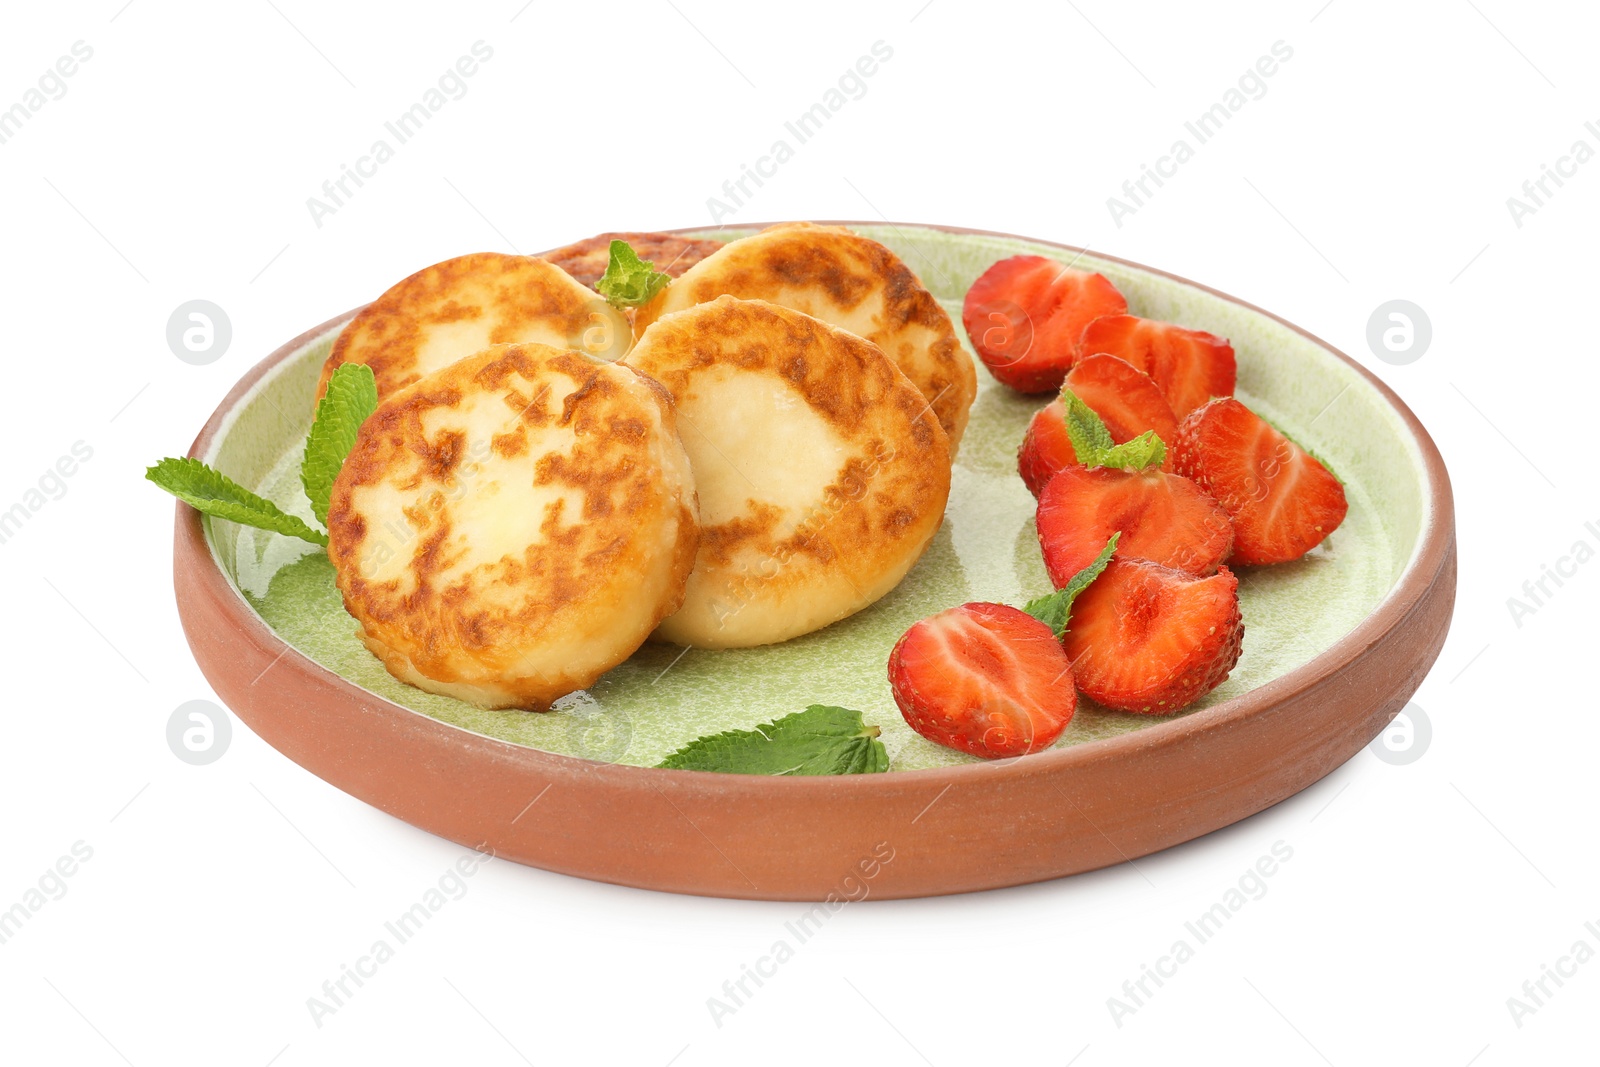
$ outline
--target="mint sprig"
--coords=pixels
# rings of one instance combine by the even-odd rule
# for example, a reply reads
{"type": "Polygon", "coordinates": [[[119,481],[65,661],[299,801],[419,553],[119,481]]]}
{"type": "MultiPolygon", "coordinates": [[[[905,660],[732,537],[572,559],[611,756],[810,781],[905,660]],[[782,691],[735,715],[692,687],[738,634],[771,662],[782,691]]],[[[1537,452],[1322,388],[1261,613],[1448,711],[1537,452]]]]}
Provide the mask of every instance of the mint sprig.
{"type": "Polygon", "coordinates": [[[701,737],[674,752],[659,764],[660,768],[771,775],[830,775],[886,772],[890,763],[877,726],[866,726],[859,711],[833,706],[813,705],[804,710],[748,730],[733,730],[701,737]]]}
{"type": "Polygon", "coordinates": [[[642,306],[651,299],[671,281],[670,275],[654,270],[653,263],[641,259],[625,240],[612,240],[609,249],[609,261],[606,271],[596,285],[596,289],[609,303],[618,308],[642,306]]]}
{"type": "Polygon", "coordinates": [[[284,512],[271,502],[249,491],[197,459],[187,458],[167,458],[147,469],[146,479],[203,513],[298,538],[325,547],[329,541],[325,534],[312,528],[299,518],[284,512]]]}
{"type": "Polygon", "coordinates": [[[332,485],[346,457],[354,444],[361,425],[377,406],[378,394],[375,378],[369,366],[357,363],[344,363],[334,370],[319,405],[304,450],[301,469],[301,480],[317,520],[326,527],[332,485]]]}
{"type": "Polygon", "coordinates": [[[1148,431],[1131,440],[1119,445],[1115,443],[1100,416],[1075,394],[1065,387],[1061,394],[1064,408],[1067,432],[1078,462],[1086,467],[1109,467],[1136,471],[1159,465],[1165,461],[1166,446],[1153,431],[1148,431]]]}
{"type": "Polygon", "coordinates": [[[1064,587],[1044,596],[1028,602],[1023,610],[1048,625],[1058,639],[1065,634],[1070,617],[1071,607],[1076,597],[1092,583],[1107,567],[1114,553],[1121,531],[1112,534],[1102,551],[1093,562],[1074,575],[1064,587]]]}
{"type": "MultiPolygon", "coordinates": [[[[376,381],[369,367],[359,364],[343,364],[334,371],[318,408],[302,456],[301,481],[317,520],[325,526],[332,485],[356,438],[359,428],[378,404],[376,381]]],[[[324,547],[328,546],[328,536],[196,459],[168,457],[146,470],[146,479],[203,513],[293,537],[324,547]]]]}

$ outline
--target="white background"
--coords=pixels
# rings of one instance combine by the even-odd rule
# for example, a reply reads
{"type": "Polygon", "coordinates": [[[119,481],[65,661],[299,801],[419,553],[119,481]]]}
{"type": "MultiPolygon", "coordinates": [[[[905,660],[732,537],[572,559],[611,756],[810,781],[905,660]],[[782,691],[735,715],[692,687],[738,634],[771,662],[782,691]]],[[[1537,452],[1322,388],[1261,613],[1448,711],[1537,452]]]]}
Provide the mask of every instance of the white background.
{"type": "Polygon", "coordinates": [[[1519,627],[1506,602],[1600,523],[1594,473],[1596,161],[1517,227],[1505,202],[1600,119],[1594,12],[1585,5],[1345,0],[1220,5],[923,1],[770,5],[692,0],[586,5],[521,0],[340,10],[302,0],[11,5],[0,45],[0,106],[10,106],[79,39],[94,55],[0,152],[6,393],[0,511],[81,439],[94,455],[0,552],[8,671],[0,909],[12,905],[78,840],[94,855],[0,952],[0,1044],[16,1062],[179,1064],[668,1062],[1483,1064],[1592,1061],[1600,962],[1586,964],[1518,1027],[1506,1001],[1600,922],[1593,826],[1595,599],[1600,563],[1587,563],[1519,627]],[[429,262],[475,249],[536,251],[604,230],[706,224],[707,201],[880,39],[893,59],[733,220],[820,218],[945,222],[1077,243],[1194,278],[1277,312],[1375,368],[1437,438],[1455,480],[1461,559],[1458,611],[1443,655],[1415,698],[1434,725],[1430,748],[1405,767],[1364,752],[1304,794],[1209,838],[1116,869],[1016,890],[846,908],[719,1028],[705,1002],[776,941],[800,906],[674,898],[493,863],[320,1029],[305,1005],[462,853],[318,781],[237,725],[226,756],[206,768],[178,762],[163,733],[177,704],[213,695],[185,648],[171,596],[171,501],[140,479],[147,462],[181,452],[231,384],[271,349],[429,262]],[[305,203],[480,38],[494,58],[359,194],[317,228],[305,203]],[[1151,202],[1116,227],[1105,203],[1281,39],[1294,58],[1151,202]],[[1107,1002],[1280,839],[1294,850],[1267,888],[1119,1027],[1107,1002]],[[168,314],[193,297],[218,302],[234,323],[231,349],[209,367],[180,363],[164,341],[168,314]],[[1380,363],[1365,344],[1368,314],[1391,298],[1414,300],[1432,317],[1432,347],[1409,366],[1380,363]]]}

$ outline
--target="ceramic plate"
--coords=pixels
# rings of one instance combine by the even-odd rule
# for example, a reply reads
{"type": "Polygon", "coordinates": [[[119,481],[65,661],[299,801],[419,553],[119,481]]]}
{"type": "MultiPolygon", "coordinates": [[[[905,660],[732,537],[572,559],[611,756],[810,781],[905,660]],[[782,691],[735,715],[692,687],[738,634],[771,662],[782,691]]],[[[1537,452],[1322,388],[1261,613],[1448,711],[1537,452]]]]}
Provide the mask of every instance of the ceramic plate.
{"type": "MultiPolygon", "coordinates": [[[[1331,347],[1261,310],[1163,272],[1039,241],[937,227],[848,223],[904,257],[957,321],[966,287],[996,259],[1019,253],[1047,254],[1105,274],[1127,295],[1131,312],[1229,336],[1239,356],[1238,396],[1317,454],[1346,483],[1349,518],[1320,548],[1294,564],[1241,571],[1244,652],[1229,680],[1195,706],[1165,719],[1110,712],[1086,702],[1051,752],[990,765],[926,741],[906,727],[891,699],[884,666],[892,643],[917,619],[968,600],[1019,604],[1050,589],[1034,534],[1034,501],[1015,472],[1015,452],[1029,417],[1047,398],[1016,396],[979,369],[980,389],[957,461],[945,523],[926,554],[894,592],[855,617],[777,647],[716,651],[651,644],[549,714],[484,710],[395,682],[357,639],[324,554],[305,543],[178,510],[176,576],[180,609],[196,655],[218,692],[268,742],[339,787],[432,832],[542,867],[638,886],[746,897],[820,899],[861,866],[874,868],[874,896],[917,895],[1016,884],[1130,859],[1243,818],[1314,782],[1369,742],[1413,692],[1442,645],[1453,600],[1455,555],[1451,495],[1442,460],[1414,416],[1379,382],[1331,347]],[[892,766],[889,774],[798,780],[649,770],[668,753],[701,734],[761,723],[814,703],[855,707],[882,729],[892,766]]],[[[255,367],[213,415],[191,452],[309,521],[297,470],[320,368],[347,315],[297,338],[255,367]]]]}

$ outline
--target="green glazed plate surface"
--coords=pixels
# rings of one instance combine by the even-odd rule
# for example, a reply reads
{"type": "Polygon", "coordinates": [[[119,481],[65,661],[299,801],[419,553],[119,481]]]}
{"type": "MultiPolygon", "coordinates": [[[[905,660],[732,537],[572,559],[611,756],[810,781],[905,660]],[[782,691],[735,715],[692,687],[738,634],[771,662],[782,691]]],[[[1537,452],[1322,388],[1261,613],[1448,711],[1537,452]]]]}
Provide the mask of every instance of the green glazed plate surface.
{"type": "MultiPolygon", "coordinates": [[[[1035,537],[1032,498],[1016,473],[1015,454],[1028,419],[1049,398],[1017,396],[996,383],[979,365],[979,392],[958,458],[945,522],[927,552],[897,589],[870,608],[824,630],[773,647],[717,651],[648,644],[586,691],[564,698],[550,714],[485,710],[393,680],[355,636],[355,622],[344,612],[326,555],[303,542],[208,519],[208,535],[218,562],[260,617],[293,648],[362,688],[435,719],[502,740],[564,755],[649,766],[701,734],[761,723],[817,703],[857,708],[882,729],[893,772],[975,761],[925,740],[906,727],[892,700],[884,668],[890,648],[907,627],[924,616],[971,600],[1017,604],[1050,590],[1035,537]]],[[[1398,413],[1359,374],[1327,349],[1273,319],[1202,289],[1143,269],[1084,256],[1074,265],[1103,272],[1128,296],[1131,312],[1228,336],[1238,352],[1240,398],[1322,458],[1345,483],[1351,509],[1345,523],[1318,549],[1295,564],[1242,570],[1240,594],[1246,629],[1242,657],[1228,681],[1182,715],[1230,699],[1302,665],[1356,626],[1393,588],[1418,547],[1428,494],[1421,457],[1398,413]]],[[[319,370],[337,334],[334,329],[276,366],[230,414],[207,461],[314,525],[297,476],[319,370]]],[[[1007,237],[951,233],[919,226],[856,226],[898,252],[959,322],[962,297],[970,283],[996,259],[1025,252],[1071,259],[1058,248],[1007,237]]],[[[1165,719],[1109,712],[1085,702],[1058,743],[1070,746],[1149,727],[1165,719]]]]}

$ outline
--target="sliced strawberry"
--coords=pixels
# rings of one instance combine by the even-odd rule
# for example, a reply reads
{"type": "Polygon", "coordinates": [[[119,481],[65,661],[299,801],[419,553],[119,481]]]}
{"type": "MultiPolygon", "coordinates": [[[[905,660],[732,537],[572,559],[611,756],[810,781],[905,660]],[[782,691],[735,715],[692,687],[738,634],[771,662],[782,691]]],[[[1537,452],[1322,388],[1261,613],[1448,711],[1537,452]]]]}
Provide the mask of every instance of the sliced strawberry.
{"type": "Polygon", "coordinates": [[[1121,358],[1104,354],[1093,354],[1079,359],[1065,379],[1064,387],[1074,393],[1099,415],[1116,443],[1128,441],[1147,431],[1153,431],[1165,442],[1172,442],[1177,430],[1177,419],[1157,384],[1149,375],[1121,358]]]}
{"type": "MultiPolygon", "coordinates": [[[[1152,430],[1166,443],[1176,435],[1177,423],[1163,396],[1150,377],[1116,357],[1096,355],[1078,363],[1067,376],[1063,387],[1073,392],[1100,416],[1115,443],[1121,444],[1152,430]]],[[[1028,425],[1019,453],[1019,473],[1036,499],[1054,474],[1078,462],[1065,426],[1065,409],[1059,398],[1038,411],[1028,425]]],[[[1163,469],[1170,467],[1170,453],[1163,469]]]]}
{"type": "Polygon", "coordinates": [[[908,724],[925,738],[976,756],[998,758],[1022,755],[1046,748],[1055,741],[1075,713],[1077,696],[1068,658],[1048,625],[1017,609],[993,603],[970,603],[918,621],[901,637],[889,657],[888,672],[893,696],[908,724]]]}
{"type": "Polygon", "coordinates": [[[1126,300],[1110,281],[1100,274],[1072,269],[1047,257],[1024,255],[998,261],[976,280],[965,296],[962,320],[975,351],[997,380],[1022,392],[1037,393],[1057,390],[1073,363],[1084,328],[1094,319],[1126,312],[1126,300]]]}
{"type": "Polygon", "coordinates": [[[1190,480],[1152,468],[1138,472],[1102,467],[1069,466],[1055,476],[1040,495],[1036,518],[1037,531],[1047,569],[1058,589],[1094,560],[1113,533],[1120,533],[1115,558],[1148,560],[1198,576],[1213,574],[1232,549],[1234,531],[1223,509],[1190,480]]]}
{"type": "Polygon", "coordinates": [[[1058,398],[1035,413],[1026,430],[1018,456],[1019,473],[1030,491],[1037,498],[1054,475],[1078,462],[1066,428],[1064,405],[1058,398]]]}
{"type": "Polygon", "coordinates": [[[1232,520],[1235,532],[1234,550],[1228,562],[1238,565],[1279,563],[1299,558],[1322,542],[1344,520],[1348,507],[1343,487],[1327,468],[1235,398],[1217,398],[1191,413],[1182,423],[1175,444],[1175,467],[1217,500],[1232,520]]]}
{"type": "Polygon", "coordinates": [[[1164,715],[1191,703],[1223,682],[1238,660],[1244,629],[1237,599],[1238,580],[1226,567],[1210,577],[1200,578],[1144,560],[1115,559],[1075,602],[1063,643],[1082,693],[1110,709],[1164,715]]]}
{"type": "Polygon", "coordinates": [[[1213,397],[1232,395],[1236,381],[1235,353],[1230,343],[1209,333],[1120,313],[1090,322],[1079,337],[1077,358],[1103,353],[1117,356],[1153,377],[1178,420],[1213,397]]]}

